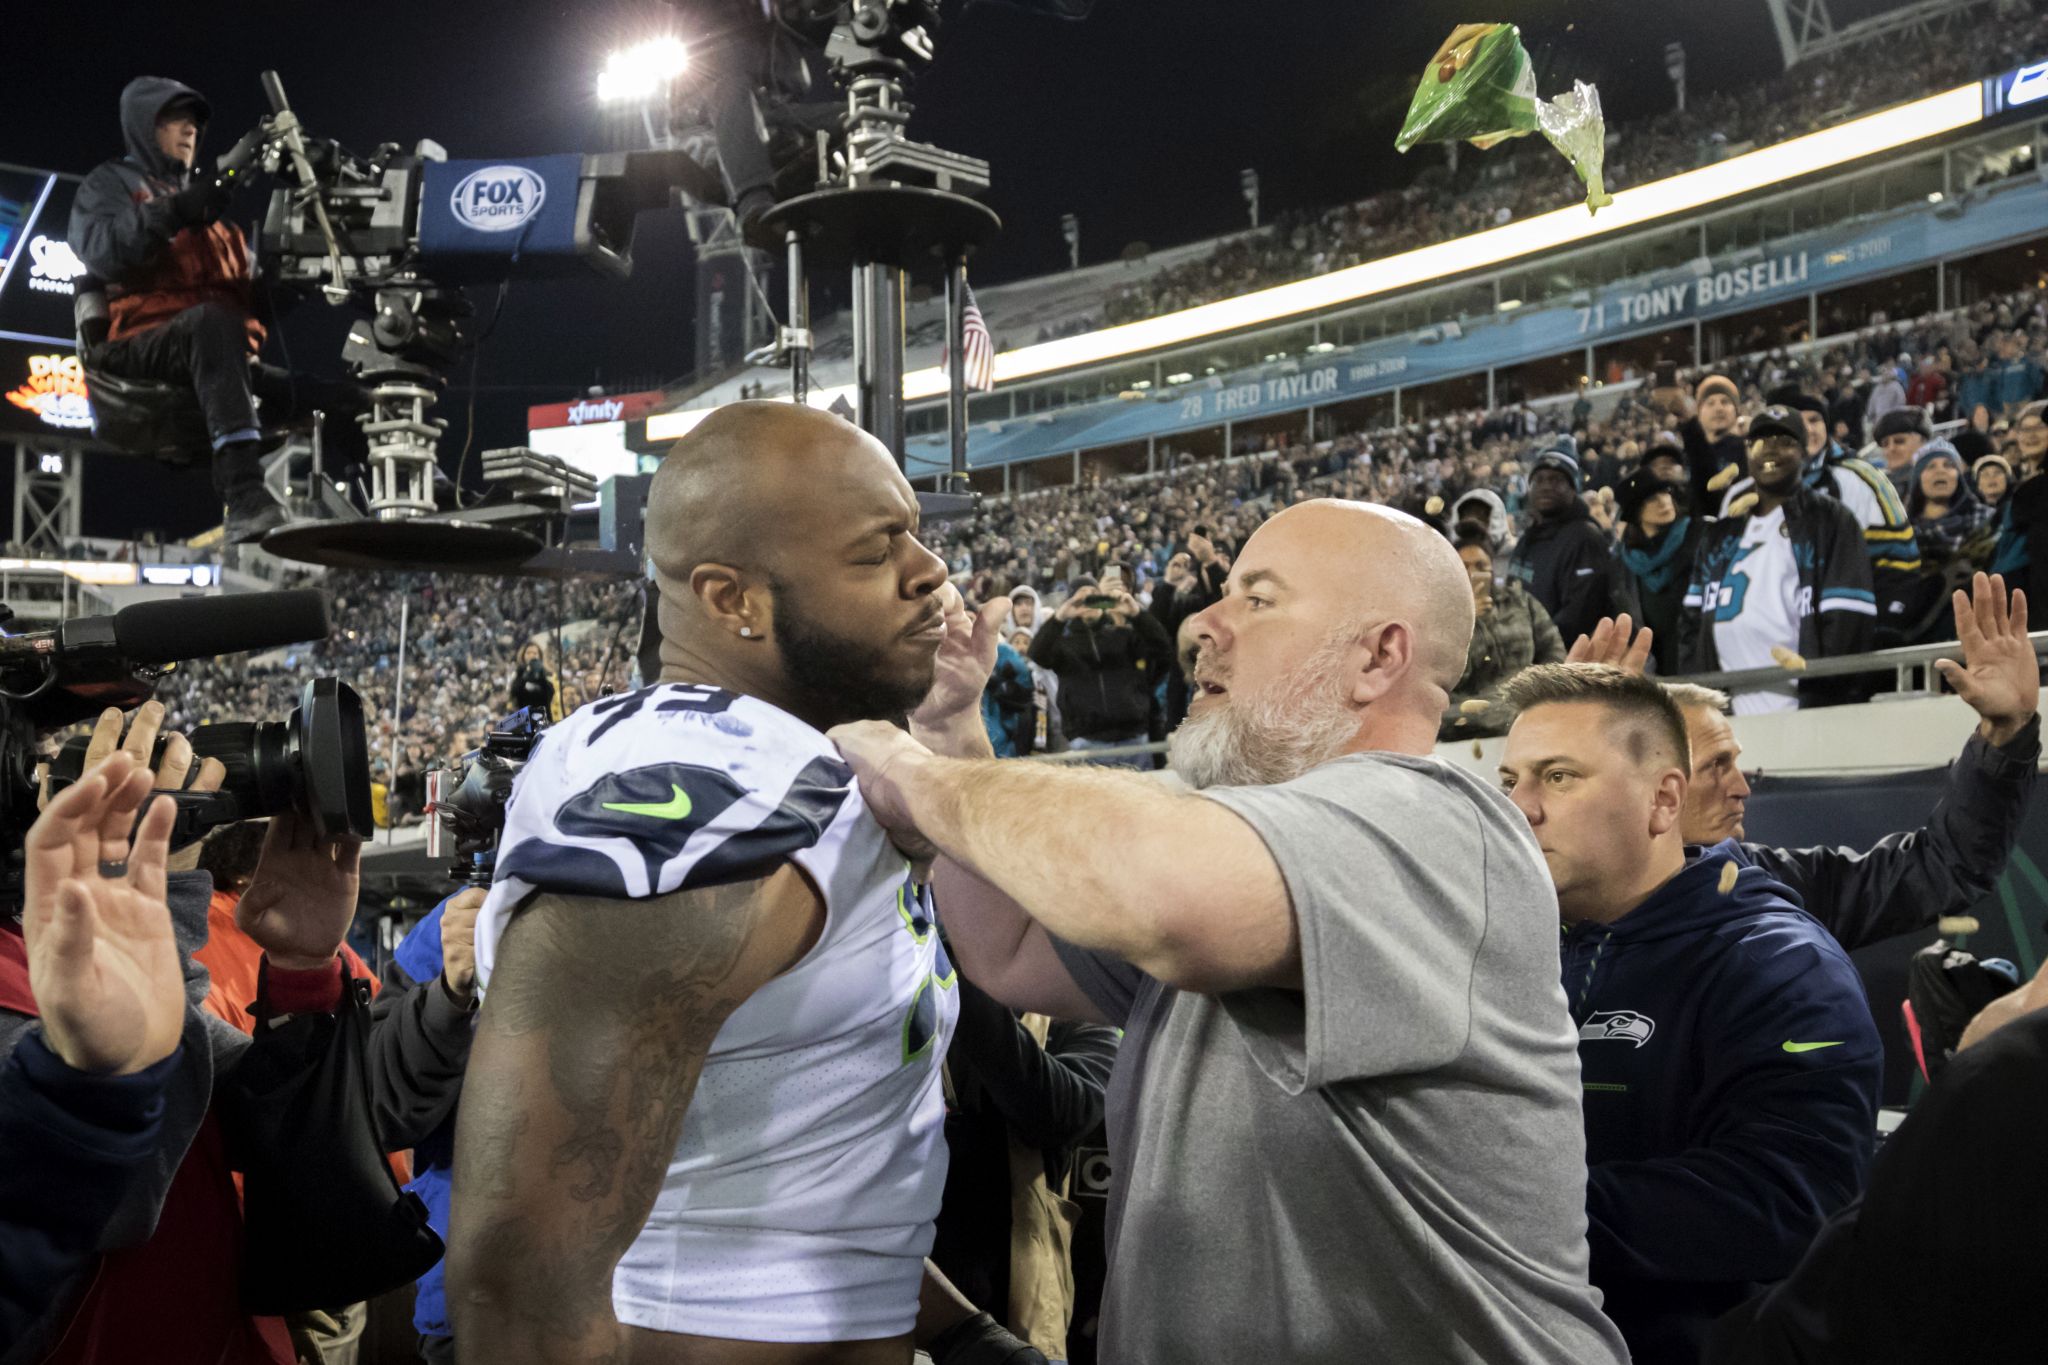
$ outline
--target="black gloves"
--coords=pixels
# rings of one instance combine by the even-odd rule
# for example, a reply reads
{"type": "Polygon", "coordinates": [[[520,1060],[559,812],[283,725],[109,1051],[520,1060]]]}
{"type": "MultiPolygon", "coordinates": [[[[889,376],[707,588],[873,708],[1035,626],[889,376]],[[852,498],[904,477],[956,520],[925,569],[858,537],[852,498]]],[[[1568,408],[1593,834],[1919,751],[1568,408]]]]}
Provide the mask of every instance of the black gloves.
{"type": "Polygon", "coordinates": [[[231,191],[211,177],[195,177],[192,182],[172,196],[173,213],[181,223],[187,226],[202,226],[216,221],[231,200],[231,191]]]}
{"type": "Polygon", "coordinates": [[[931,1342],[927,1349],[936,1365],[1049,1365],[1043,1354],[999,1325],[988,1312],[982,1311],[949,1329],[931,1342]]]}

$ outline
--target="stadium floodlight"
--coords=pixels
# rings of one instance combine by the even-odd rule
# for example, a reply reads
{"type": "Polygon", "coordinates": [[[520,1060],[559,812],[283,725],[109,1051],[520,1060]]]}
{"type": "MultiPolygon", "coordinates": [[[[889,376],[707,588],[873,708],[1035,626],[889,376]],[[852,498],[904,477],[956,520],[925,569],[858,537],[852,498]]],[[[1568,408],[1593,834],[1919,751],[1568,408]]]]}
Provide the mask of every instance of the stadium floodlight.
{"type": "Polygon", "coordinates": [[[622,102],[645,99],[657,93],[687,67],[687,49],[678,38],[666,37],[648,40],[610,53],[598,76],[597,95],[601,102],[622,102]]]}
{"type": "MultiPolygon", "coordinates": [[[[994,358],[997,385],[1065,370],[1119,361],[1390,294],[1639,227],[1943,135],[1983,119],[1982,87],[1973,83],[1674,176],[1616,192],[1614,202],[1594,217],[1578,204],[1483,231],[1289,283],[1154,317],[1002,352],[994,358]]],[[[947,392],[947,372],[937,367],[910,372],[903,383],[907,402],[934,397],[947,392]]],[[[709,408],[649,418],[648,437],[657,440],[680,436],[709,412],[709,408]]],[[[809,403],[823,408],[849,387],[810,390],[809,403]]]]}

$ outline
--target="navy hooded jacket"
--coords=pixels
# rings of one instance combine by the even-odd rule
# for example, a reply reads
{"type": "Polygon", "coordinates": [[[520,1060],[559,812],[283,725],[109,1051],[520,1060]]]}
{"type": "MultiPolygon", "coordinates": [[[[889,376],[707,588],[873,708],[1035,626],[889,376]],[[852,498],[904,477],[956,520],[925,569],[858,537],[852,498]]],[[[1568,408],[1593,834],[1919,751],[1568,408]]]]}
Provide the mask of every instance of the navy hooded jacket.
{"type": "Polygon", "coordinates": [[[1881,1045],[1858,975],[1836,940],[1730,842],[1690,852],[1686,868],[1615,923],[1568,929],[1562,948],[1563,981],[1580,1037],[1589,1174],[1588,1206],[1592,1277],[1639,1365],[1695,1360],[1709,1324],[1762,1284],[1787,1275],[1825,1219],[1857,1194],[1873,1151],[1882,1061],[1881,1045]],[[1719,883],[1731,861],[1740,869],[1729,893],[1719,883]]]}

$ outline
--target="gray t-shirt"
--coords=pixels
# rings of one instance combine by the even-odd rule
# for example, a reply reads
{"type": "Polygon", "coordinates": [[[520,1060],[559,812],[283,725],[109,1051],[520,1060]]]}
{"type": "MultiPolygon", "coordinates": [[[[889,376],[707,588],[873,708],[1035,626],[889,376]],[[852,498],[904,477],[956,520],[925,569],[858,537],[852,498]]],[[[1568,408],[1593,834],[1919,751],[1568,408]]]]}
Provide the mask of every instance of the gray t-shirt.
{"type": "Polygon", "coordinates": [[[1588,1279],[1585,1158],[1576,1039],[1559,979],[1558,912],[1549,878],[1524,818],[1497,790],[1437,759],[1375,753],[1345,756],[1283,785],[1205,791],[1259,833],[1282,871],[1300,931],[1304,991],[1262,989],[1212,997],[1173,990],[1116,958],[1057,945],[1078,985],[1127,1032],[1107,1097],[1114,1177],[1109,1216],[1110,1264],[1101,1335],[1104,1365],[1189,1365],[1193,1362],[1548,1362],[1595,1365],[1628,1358],[1588,1279]]]}

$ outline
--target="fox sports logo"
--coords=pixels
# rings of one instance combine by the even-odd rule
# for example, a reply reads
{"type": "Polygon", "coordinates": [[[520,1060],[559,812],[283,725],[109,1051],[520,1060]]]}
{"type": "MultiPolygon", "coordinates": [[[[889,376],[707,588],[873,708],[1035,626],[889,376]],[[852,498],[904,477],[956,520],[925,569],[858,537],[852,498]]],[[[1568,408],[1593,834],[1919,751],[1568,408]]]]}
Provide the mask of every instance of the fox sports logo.
{"type": "Polygon", "coordinates": [[[546,183],[529,169],[514,165],[494,165],[474,171],[459,182],[451,198],[452,211],[459,222],[475,230],[486,232],[501,232],[519,228],[539,212],[545,197],[546,183]]]}

